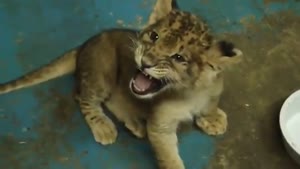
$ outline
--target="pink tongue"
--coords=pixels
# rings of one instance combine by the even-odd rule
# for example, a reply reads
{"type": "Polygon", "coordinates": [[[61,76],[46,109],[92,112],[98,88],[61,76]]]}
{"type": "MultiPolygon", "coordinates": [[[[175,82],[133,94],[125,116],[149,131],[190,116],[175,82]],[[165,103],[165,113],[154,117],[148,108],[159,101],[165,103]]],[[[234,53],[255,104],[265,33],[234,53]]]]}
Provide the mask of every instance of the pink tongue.
{"type": "Polygon", "coordinates": [[[152,81],[143,74],[142,73],[138,73],[138,74],[135,79],[135,86],[139,88],[139,89],[144,91],[148,89],[148,87],[149,89],[152,83],[152,81]]]}

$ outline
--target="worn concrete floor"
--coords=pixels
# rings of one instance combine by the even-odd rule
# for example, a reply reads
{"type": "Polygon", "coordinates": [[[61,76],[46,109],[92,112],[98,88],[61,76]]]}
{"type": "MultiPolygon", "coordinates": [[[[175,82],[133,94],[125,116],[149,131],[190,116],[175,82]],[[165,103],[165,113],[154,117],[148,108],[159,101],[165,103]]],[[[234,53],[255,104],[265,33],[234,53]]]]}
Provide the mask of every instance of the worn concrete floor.
{"type": "Polygon", "coordinates": [[[239,34],[223,34],[220,36],[230,39],[236,43],[239,48],[243,50],[245,57],[243,62],[227,72],[228,77],[226,83],[225,91],[221,103],[221,107],[227,111],[229,116],[229,129],[227,133],[224,137],[218,139],[216,152],[210,163],[209,169],[298,169],[300,167],[295,164],[287,154],[282,143],[279,125],[279,111],[285,99],[294,91],[300,89],[300,17],[295,15],[290,12],[280,12],[275,15],[271,15],[258,22],[251,18],[243,22],[245,29],[239,34]]]}
{"type": "MultiPolygon", "coordinates": [[[[187,162],[191,166],[206,165],[206,160],[211,160],[207,169],[295,169],[299,168],[287,154],[283,146],[278,121],[279,111],[284,100],[294,91],[300,88],[300,16],[287,11],[265,16],[262,22],[250,17],[242,21],[244,29],[240,33],[226,34],[222,32],[219,36],[233,41],[244,53],[245,58],[242,62],[226,72],[225,90],[221,102],[221,106],[229,115],[229,131],[223,136],[217,138],[216,149],[211,159],[211,139],[197,133],[192,136],[197,141],[184,143],[185,159],[192,159],[196,152],[190,152],[195,146],[203,157],[199,156],[187,162]]],[[[46,168],[65,169],[74,168],[78,169],[111,168],[137,168],[142,165],[152,169],[153,161],[148,144],[132,138],[123,131],[118,143],[111,147],[101,147],[95,143],[75,104],[71,99],[72,81],[71,77],[66,77],[29,89],[24,90],[0,97],[0,168],[19,169],[46,168]],[[128,157],[129,152],[134,155],[128,157]]],[[[1,38],[6,45],[0,45],[1,52],[0,71],[1,80],[5,81],[46,62],[68,48],[80,42],[103,25],[110,27],[114,25],[115,20],[110,19],[98,21],[102,18],[111,18],[110,14],[104,15],[105,9],[93,9],[94,3],[83,3],[79,5],[70,0],[65,5],[57,5],[66,20],[58,23],[60,17],[52,19],[51,11],[55,11],[46,4],[44,9],[32,1],[33,5],[28,2],[28,14],[32,17],[32,21],[26,19],[26,24],[20,21],[25,21],[18,12],[25,5],[16,5],[7,0],[2,2],[14,8],[5,7],[8,11],[6,24],[1,25],[0,30],[9,31],[1,38]],[[80,13],[80,19],[68,16],[71,11],[80,13]],[[48,11],[49,16],[39,14],[48,11]],[[86,16],[92,16],[92,12],[95,12],[95,17],[91,18],[86,16]],[[104,11],[100,17],[98,11],[104,11]],[[20,65],[20,67],[11,67],[11,65],[20,65]],[[77,5],[74,10],[72,5],[77,5]],[[16,39],[15,43],[12,39],[16,39]]],[[[147,12],[136,7],[126,8],[122,7],[126,14],[133,11],[146,14],[147,12]]],[[[211,7],[200,4],[199,13],[205,9],[215,9],[215,3],[220,1],[215,1],[211,7]]],[[[190,0],[188,4],[180,3],[190,9],[194,6],[190,0]]],[[[114,8],[115,16],[120,16],[124,13],[117,14],[122,9],[114,8]]],[[[238,2],[239,8],[246,9],[241,7],[245,2],[238,2]]],[[[216,23],[223,21],[212,17],[216,23]]],[[[186,129],[186,133],[192,130],[186,129]]],[[[186,140],[193,140],[187,137],[186,140]]],[[[205,3],[210,1],[200,1],[205,3]]],[[[135,16],[132,12],[130,16],[135,16]]],[[[232,20],[236,18],[230,16],[232,20]]]]}

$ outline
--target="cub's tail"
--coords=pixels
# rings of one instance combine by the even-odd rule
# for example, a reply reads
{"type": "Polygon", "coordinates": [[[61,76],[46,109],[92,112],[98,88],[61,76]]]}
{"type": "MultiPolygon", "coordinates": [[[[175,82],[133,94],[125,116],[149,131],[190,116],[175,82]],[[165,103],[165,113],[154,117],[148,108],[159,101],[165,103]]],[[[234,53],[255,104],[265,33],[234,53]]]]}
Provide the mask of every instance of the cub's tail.
{"type": "Polygon", "coordinates": [[[0,94],[8,93],[9,92],[23,88],[29,87],[61,76],[74,72],[76,65],[77,48],[72,50],[65,53],[65,54],[49,63],[18,78],[8,82],[1,84],[0,85],[0,94]]]}

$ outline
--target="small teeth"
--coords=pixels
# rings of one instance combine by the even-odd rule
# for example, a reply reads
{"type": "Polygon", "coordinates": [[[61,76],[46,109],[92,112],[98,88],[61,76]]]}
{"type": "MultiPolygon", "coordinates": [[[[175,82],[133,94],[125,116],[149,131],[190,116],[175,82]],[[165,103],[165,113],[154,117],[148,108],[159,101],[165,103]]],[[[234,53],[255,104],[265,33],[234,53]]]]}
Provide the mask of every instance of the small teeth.
{"type": "Polygon", "coordinates": [[[143,70],[142,72],[143,74],[151,80],[152,78],[152,76],[151,76],[145,72],[143,70]]]}
{"type": "Polygon", "coordinates": [[[147,76],[149,76],[146,72],[142,71],[143,74],[147,76]]]}

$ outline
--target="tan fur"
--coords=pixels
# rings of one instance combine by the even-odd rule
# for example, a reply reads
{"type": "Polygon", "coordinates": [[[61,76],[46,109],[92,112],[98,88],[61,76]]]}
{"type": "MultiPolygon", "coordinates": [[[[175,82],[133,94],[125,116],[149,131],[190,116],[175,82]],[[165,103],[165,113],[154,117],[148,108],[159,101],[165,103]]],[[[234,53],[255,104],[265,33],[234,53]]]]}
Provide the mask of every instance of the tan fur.
{"type": "Polygon", "coordinates": [[[49,64],[41,67],[40,69],[32,71],[25,75],[17,79],[11,81],[4,84],[0,84],[0,94],[2,94],[10,92],[15,90],[24,88],[44,82],[70,73],[74,72],[76,60],[77,50],[75,49],[66,53],[62,56],[57,59],[56,59],[49,64]]]}
{"type": "Polygon", "coordinates": [[[231,56],[226,56],[226,47],[222,47],[221,42],[214,41],[206,24],[194,15],[174,9],[168,10],[172,1],[170,0],[158,0],[154,9],[156,10],[164,6],[168,7],[159,13],[153,13],[150,17],[150,24],[145,30],[141,32],[135,58],[139,67],[143,67],[143,65],[153,65],[149,68],[144,69],[151,76],[160,79],[167,79],[173,83],[165,90],[157,93],[154,97],[154,102],[151,108],[152,111],[147,120],[147,133],[159,164],[159,169],[185,169],[184,164],[178,153],[176,130],[178,126],[181,122],[195,120],[197,126],[209,135],[216,135],[223,134],[227,128],[227,117],[225,112],[218,107],[219,99],[223,89],[223,80],[222,73],[224,69],[240,61],[242,53],[239,49],[234,48],[230,49],[231,56]],[[177,53],[184,57],[188,61],[180,63],[173,62],[169,57],[177,53]],[[155,31],[159,37],[155,42],[151,42],[151,32],[155,31]]]}
{"type": "Polygon", "coordinates": [[[173,0],[157,0],[155,7],[149,18],[149,24],[139,33],[127,30],[113,30],[105,31],[89,40],[81,46],[73,50],[47,66],[22,77],[10,83],[0,85],[0,93],[3,93],[34,85],[71,72],[75,70],[77,90],[77,99],[83,115],[93,134],[96,141],[104,145],[114,143],[117,137],[117,131],[115,125],[104,113],[98,103],[104,103],[120,121],[136,136],[140,138],[144,137],[147,133],[151,144],[154,150],[160,169],[185,169],[178,152],[176,131],[179,124],[184,121],[190,121],[194,119],[197,126],[208,134],[213,135],[223,134],[227,127],[227,117],[224,111],[217,107],[223,88],[223,80],[222,73],[224,69],[238,62],[243,52],[225,43],[214,40],[206,24],[194,15],[174,9],[173,0]],[[165,87],[156,92],[143,95],[136,94],[132,88],[132,78],[135,74],[137,67],[152,77],[165,82],[165,87]],[[159,36],[155,42],[151,37],[154,31],[159,36]],[[177,54],[183,56],[178,59],[177,54]],[[143,124],[146,119],[147,125],[143,124]]]}

